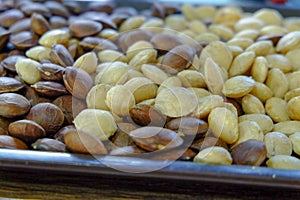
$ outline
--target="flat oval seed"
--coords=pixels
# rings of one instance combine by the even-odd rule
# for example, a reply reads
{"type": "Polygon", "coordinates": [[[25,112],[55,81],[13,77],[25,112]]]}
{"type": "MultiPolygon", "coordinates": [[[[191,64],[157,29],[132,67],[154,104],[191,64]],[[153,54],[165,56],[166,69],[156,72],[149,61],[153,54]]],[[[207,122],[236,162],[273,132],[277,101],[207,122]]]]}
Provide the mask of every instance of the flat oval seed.
{"type": "Polygon", "coordinates": [[[214,146],[215,147],[210,147],[206,148],[201,151],[195,156],[193,161],[196,162],[202,163],[222,165],[222,164],[227,165],[231,165],[232,163],[232,158],[230,154],[226,149],[222,147],[214,146]]]}
{"type": "Polygon", "coordinates": [[[255,57],[255,53],[250,51],[251,52],[247,52],[247,51],[243,53],[242,53],[236,57],[234,59],[229,70],[229,76],[234,76],[241,75],[248,71],[252,65],[255,57]]]}
{"type": "Polygon", "coordinates": [[[14,93],[2,93],[4,94],[0,94],[0,116],[2,116],[8,118],[12,118],[24,115],[25,114],[29,111],[31,106],[29,101],[24,97],[18,94],[14,93]]]}
{"type": "Polygon", "coordinates": [[[242,97],[250,92],[254,88],[255,82],[254,80],[246,76],[236,76],[227,80],[224,85],[222,91],[227,97],[236,98],[242,97]]]}
{"type": "Polygon", "coordinates": [[[272,90],[275,97],[283,98],[287,91],[288,91],[289,87],[288,81],[285,75],[280,69],[274,68],[270,70],[269,69],[268,76],[266,81],[266,85],[272,90]]]}
{"type": "Polygon", "coordinates": [[[281,169],[296,170],[300,170],[300,160],[297,158],[293,156],[283,155],[278,155],[271,157],[266,163],[268,167],[273,168],[281,169]]]}
{"type": "Polygon", "coordinates": [[[280,122],[275,124],[273,130],[271,131],[276,132],[281,132],[287,135],[290,135],[295,133],[296,132],[300,132],[300,121],[282,121],[284,122],[280,122]]]}
{"type": "Polygon", "coordinates": [[[24,88],[25,85],[16,79],[8,77],[0,77],[0,94],[3,93],[12,92],[16,92],[23,88],[24,88]]]}
{"type": "Polygon", "coordinates": [[[288,105],[286,101],[280,98],[276,97],[271,97],[273,98],[268,99],[265,104],[266,112],[272,119],[275,122],[289,121],[290,120],[288,110],[288,105]]]}

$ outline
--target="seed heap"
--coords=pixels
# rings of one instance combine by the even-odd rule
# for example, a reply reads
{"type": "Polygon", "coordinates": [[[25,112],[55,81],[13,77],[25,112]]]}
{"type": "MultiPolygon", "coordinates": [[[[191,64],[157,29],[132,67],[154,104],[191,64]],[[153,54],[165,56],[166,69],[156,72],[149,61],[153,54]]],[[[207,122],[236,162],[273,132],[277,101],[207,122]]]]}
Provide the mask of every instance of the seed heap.
{"type": "Polygon", "coordinates": [[[271,167],[289,169],[300,169],[300,72],[300,25],[298,17],[283,18],[278,11],[264,8],[252,13],[245,13],[240,8],[229,6],[218,8],[211,6],[173,5],[153,4],[150,9],[139,11],[132,7],[118,7],[112,3],[91,2],[85,11],[77,2],[44,1],[18,1],[8,0],[0,3],[0,148],[29,149],[48,151],[135,156],[155,160],[182,160],[213,164],[232,164],[271,167]]]}

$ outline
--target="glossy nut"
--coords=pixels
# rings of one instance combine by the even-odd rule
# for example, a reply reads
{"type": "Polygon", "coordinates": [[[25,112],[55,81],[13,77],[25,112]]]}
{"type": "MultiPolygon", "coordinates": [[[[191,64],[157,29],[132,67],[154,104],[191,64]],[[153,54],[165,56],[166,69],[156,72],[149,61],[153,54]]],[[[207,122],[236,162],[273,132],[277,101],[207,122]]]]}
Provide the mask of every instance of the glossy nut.
{"type": "Polygon", "coordinates": [[[69,28],[71,35],[73,35],[75,37],[82,38],[88,36],[94,35],[98,33],[102,30],[103,27],[102,24],[91,20],[82,19],[74,21],[70,24],[69,28]]]}
{"type": "Polygon", "coordinates": [[[263,163],[266,158],[266,154],[267,154],[266,148],[263,142],[258,140],[254,140],[252,139],[244,142],[240,144],[233,148],[231,155],[233,159],[233,163],[235,164],[242,165],[259,166],[263,163]]]}
{"type": "Polygon", "coordinates": [[[40,14],[36,13],[33,13],[33,15],[31,17],[30,25],[32,30],[34,30],[32,31],[39,35],[43,35],[45,32],[49,31],[51,27],[50,26],[49,22],[40,14]]]}
{"type": "Polygon", "coordinates": [[[31,106],[30,107],[30,102],[24,97],[18,94],[12,93],[2,93],[4,94],[0,94],[0,116],[2,116],[8,118],[12,118],[24,115],[25,114],[28,112],[31,106]]]}
{"type": "Polygon", "coordinates": [[[43,79],[47,81],[62,81],[63,77],[63,74],[64,68],[59,65],[54,64],[50,63],[43,63],[42,65],[38,67],[38,69],[40,72],[42,79],[43,79]]]}
{"type": "Polygon", "coordinates": [[[11,136],[5,135],[0,135],[0,148],[12,149],[16,149],[27,150],[28,148],[28,146],[21,140],[17,138],[11,136]]]}
{"type": "Polygon", "coordinates": [[[16,79],[8,77],[0,77],[0,93],[16,92],[22,89],[23,87],[24,89],[24,84],[19,81],[16,79]]]}
{"type": "Polygon", "coordinates": [[[169,149],[174,148],[179,146],[183,144],[183,139],[178,136],[175,132],[168,129],[163,128],[159,127],[143,127],[132,131],[128,134],[130,135],[137,146],[148,151],[155,151],[165,149],[169,149]]]}
{"type": "Polygon", "coordinates": [[[50,54],[51,60],[54,64],[56,64],[60,65],[64,67],[68,66],[72,66],[74,61],[73,58],[69,52],[66,48],[66,47],[60,44],[57,44],[52,46],[50,54]]]}
{"type": "Polygon", "coordinates": [[[40,81],[30,86],[35,89],[36,92],[42,96],[49,97],[57,97],[63,95],[68,94],[68,93],[65,87],[61,84],[56,82],[50,81],[40,81]]]}
{"type": "Polygon", "coordinates": [[[9,135],[10,135],[18,138],[25,142],[30,144],[34,142],[38,139],[46,136],[45,130],[38,124],[36,122],[29,120],[19,120],[9,124],[9,128],[8,126],[9,135]]]}
{"type": "Polygon", "coordinates": [[[66,145],[63,143],[57,140],[52,139],[48,138],[41,138],[43,139],[38,139],[36,142],[31,145],[34,150],[44,151],[59,152],[66,152],[66,145]]]}

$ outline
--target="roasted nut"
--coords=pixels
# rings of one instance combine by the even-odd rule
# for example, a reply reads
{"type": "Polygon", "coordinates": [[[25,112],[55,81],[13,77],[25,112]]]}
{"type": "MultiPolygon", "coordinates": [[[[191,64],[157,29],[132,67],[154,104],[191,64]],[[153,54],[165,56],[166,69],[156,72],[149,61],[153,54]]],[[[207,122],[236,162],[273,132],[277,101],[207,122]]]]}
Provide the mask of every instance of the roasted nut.
{"type": "Polygon", "coordinates": [[[159,150],[175,148],[181,146],[183,143],[183,139],[175,133],[175,132],[168,129],[163,128],[159,127],[153,127],[147,126],[149,127],[145,127],[139,128],[130,132],[129,135],[130,135],[137,146],[150,152],[159,150]]]}
{"type": "Polygon", "coordinates": [[[76,129],[74,125],[70,125],[62,127],[53,137],[55,137],[53,138],[64,143],[64,136],[69,132],[74,130],[75,132],[76,130],[76,129]]]}
{"type": "Polygon", "coordinates": [[[200,151],[204,149],[209,147],[218,146],[222,147],[226,149],[228,149],[228,147],[226,143],[222,140],[219,138],[212,137],[208,136],[205,137],[198,140],[193,141],[193,142],[190,147],[190,148],[199,152],[200,151]]]}
{"type": "Polygon", "coordinates": [[[1,13],[0,16],[0,25],[6,28],[10,27],[11,25],[20,20],[25,17],[24,16],[24,15],[22,11],[15,9],[11,9],[1,13]]]}
{"type": "Polygon", "coordinates": [[[132,120],[137,124],[141,126],[154,126],[163,127],[166,121],[166,117],[157,109],[155,107],[143,104],[139,104],[134,107],[130,109],[129,113],[132,120]]]}
{"type": "Polygon", "coordinates": [[[263,142],[259,140],[250,139],[237,145],[237,146],[233,148],[231,154],[233,161],[234,164],[243,165],[259,166],[263,163],[266,158],[266,154],[267,154],[266,148],[263,142]]]}
{"type": "Polygon", "coordinates": [[[63,73],[63,79],[66,89],[74,96],[81,99],[84,99],[93,85],[93,81],[89,74],[83,70],[75,67],[66,67],[64,72],[63,73]]]}
{"type": "Polygon", "coordinates": [[[195,50],[191,47],[186,45],[179,45],[170,50],[164,57],[162,61],[162,68],[167,72],[171,74],[176,74],[186,68],[188,68],[191,63],[193,59],[195,54],[195,50]]]}
{"type": "Polygon", "coordinates": [[[103,50],[108,49],[113,50],[117,50],[118,48],[114,43],[108,40],[103,38],[93,37],[85,37],[84,39],[79,42],[80,46],[85,50],[103,50]]]}
{"type": "Polygon", "coordinates": [[[104,140],[108,140],[109,137],[115,134],[116,130],[117,130],[117,126],[111,113],[107,111],[94,109],[85,109],[77,115],[75,119],[74,118],[74,123],[77,130],[80,131],[82,130],[89,133],[93,134],[99,139],[103,141],[104,140]]]}
{"type": "Polygon", "coordinates": [[[74,130],[70,130],[65,134],[64,139],[67,149],[68,149],[72,152],[77,153],[89,153],[94,155],[95,154],[107,154],[107,151],[101,140],[94,135],[90,133],[82,131],[83,130],[78,131],[74,130]]]}
{"type": "Polygon", "coordinates": [[[43,139],[38,139],[36,142],[31,145],[34,150],[46,151],[57,152],[66,152],[66,145],[63,143],[57,140],[52,139],[48,138],[41,138],[43,139]]]}
{"type": "Polygon", "coordinates": [[[65,87],[61,84],[56,82],[50,81],[40,81],[30,86],[35,89],[36,92],[42,96],[49,97],[57,97],[68,93],[65,87]]]}
{"type": "Polygon", "coordinates": [[[9,135],[18,138],[27,143],[30,144],[34,142],[38,139],[46,136],[45,130],[38,124],[36,122],[29,120],[20,120],[10,123],[9,128],[8,126],[9,135]]]}
{"type": "Polygon", "coordinates": [[[30,107],[30,104],[28,100],[24,97],[18,94],[12,93],[2,93],[4,94],[0,94],[0,116],[2,116],[8,118],[12,118],[24,115],[25,114],[29,111],[30,107]]]}
{"type": "Polygon", "coordinates": [[[20,8],[27,16],[31,16],[33,13],[37,13],[41,14],[46,17],[50,17],[51,15],[51,13],[49,9],[44,5],[40,3],[30,3],[26,4],[20,7],[20,8]]]}
{"type": "Polygon", "coordinates": [[[208,119],[208,121],[209,127],[213,134],[218,138],[220,137],[222,140],[229,144],[232,144],[237,141],[239,136],[238,127],[238,121],[237,116],[234,115],[231,111],[226,108],[214,108],[210,113],[208,119]]]}
{"type": "Polygon", "coordinates": [[[40,14],[36,13],[33,13],[31,17],[31,21],[30,24],[32,31],[39,35],[43,35],[45,32],[49,31],[51,27],[50,26],[49,22],[40,14]]]}
{"type": "Polygon", "coordinates": [[[278,132],[269,132],[271,133],[267,133],[264,138],[264,142],[266,146],[267,152],[267,157],[270,158],[273,156],[280,155],[289,155],[289,157],[292,153],[292,144],[290,140],[285,134],[278,132]]]}
{"type": "Polygon", "coordinates": [[[118,45],[123,52],[126,52],[128,48],[136,42],[141,40],[148,41],[150,40],[152,35],[150,32],[144,30],[136,29],[138,30],[133,30],[126,32],[123,33],[119,36],[118,41],[118,45]]]}
{"type": "Polygon", "coordinates": [[[154,48],[158,50],[159,52],[163,52],[165,53],[169,51],[177,46],[182,45],[183,43],[183,42],[180,38],[175,35],[171,34],[159,33],[157,34],[151,38],[150,42],[153,44],[154,48]]]}
{"type": "Polygon", "coordinates": [[[69,27],[70,32],[74,37],[83,38],[83,37],[95,35],[101,31],[103,27],[102,24],[91,20],[81,19],[79,20],[77,20],[71,23],[69,27]]]}
{"type": "Polygon", "coordinates": [[[55,44],[57,45],[53,45],[51,49],[50,56],[52,58],[50,58],[53,63],[56,64],[60,65],[64,67],[68,66],[72,66],[74,61],[73,58],[69,52],[64,46],[60,44],[55,44]]]}
{"type": "Polygon", "coordinates": [[[63,74],[64,68],[58,65],[50,63],[44,63],[38,67],[38,69],[40,72],[42,79],[46,80],[47,81],[61,81],[63,78],[63,74]]]}
{"type": "Polygon", "coordinates": [[[28,146],[21,140],[17,138],[11,136],[5,135],[0,135],[0,148],[15,149],[27,150],[28,148],[28,146]]]}
{"type": "Polygon", "coordinates": [[[176,131],[177,131],[178,134],[184,136],[198,138],[205,135],[208,130],[208,124],[204,121],[196,118],[188,117],[183,117],[181,118],[173,119],[166,124],[166,128],[176,131]]]}
{"type": "Polygon", "coordinates": [[[28,31],[24,31],[22,32],[16,33],[10,36],[10,41],[16,48],[21,50],[28,49],[32,47],[37,45],[38,43],[38,38],[37,36],[32,34],[32,33],[28,31]]]}
{"type": "Polygon", "coordinates": [[[48,1],[50,2],[45,2],[45,4],[44,4],[50,11],[53,15],[59,15],[57,16],[67,17],[65,18],[69,17],[70,14],[66,7],[61,3],[53,1],[48,1]]]}
{"type": "Polygon", "coordinates": [[[16,79],[8,77],[0,77],[0,93],[16,92],[22,89],[23,87],[24,89],[24,84],[19,81],[16,79]]]}
{"type": "Polygon", "coordinates": [[[56,133],[61,127],[64,121],[64,115],[60,108],[55,105],[51,103],[40,103],[32,107],[26,118],[26,119],[34,121],[43,127],[46,132],[48,136],[56,133]]]}
{"type": "Polygon", "coordinates": [[[217,146],[212,146],[214,147],[209,147],[202,150],[195,156],[193,161],[196,162],[203,163],[221,165],[219,164],[230,165],[232,164],[232,158],[230,154],[225,148],[217,146]]]}
{"type": "Polygon", "coordinates": [[[16,68],[15,66],[18,61],[22,59],[23,59],[27,58],[21,55],[11,55],[13,56],[9,56],[2,61],[1,64],[4,68],[10,71],[15,72],[16,72],[16,68]]]}
{"type": "Polygon", "coordinates": [[[1,50],[5,45],[6,47],[6,44],[9,38],[10,32],[1,27],[0,28],[0,46],[1,50]]]}

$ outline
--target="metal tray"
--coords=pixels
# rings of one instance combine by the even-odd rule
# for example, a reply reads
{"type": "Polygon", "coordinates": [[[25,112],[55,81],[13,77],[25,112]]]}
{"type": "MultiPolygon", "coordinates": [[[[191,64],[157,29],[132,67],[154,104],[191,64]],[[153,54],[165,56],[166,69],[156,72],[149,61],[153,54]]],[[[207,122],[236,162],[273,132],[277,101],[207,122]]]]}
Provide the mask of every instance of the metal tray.
{"type": "MultiPolygon", "coordinates": [[[[223,165],[209,165],[190,162],[176,161],[159,170],[155,170],[147,173],[127,173],[119,170],[115,170],[116,167],[124,169],[129,169],[139,171],[146,168],[154,167],[162,163],[159,161],[153,161],[126,157],[104,156],[96,158],[90,155],[63,153],[42,152],[29,150],[25,151],[20,150],[0,149],[0,170],[19,171],[32,171],[63,172],[69,174],[79,174],[82,176],[104,176],[114,178],[130,177],[134,179],[143,179],[170,180],[179,185],[185,183],[180,181],[191,181],[195,183],[209,183],[251,186],[262,186],[265,188],[276,188],[298,190],[300,191],[300,171],[292,170],[284,170],[261,167],[240,166],[236,165],[227,166],[223,165]],[[110,166],[105,165],[104,163],[110,162],[110,166]]],[[[241,6],[241,4],[246,5],[245,10],[249,11],[264,7],[270,7],[260,1],[248,1],[246,4],[245,1],[231,1],[231,5],[237,5],[241,6]]],[[[120,5],[130,5],[142,9],[150,6],[150,1],[141,2],[132,0],[130,1],[115,1],[120,5]]],[[[292,16],[299,15],[299,11],[294,8],[286,7],[281,7],[280,11],[286,16],[292,16]]],[[[199,0],[189,2],[192,3],[205,4],[206,1],[199,0]]],[[[221,5],[229,1],[222,1],[221,5]]]]}

